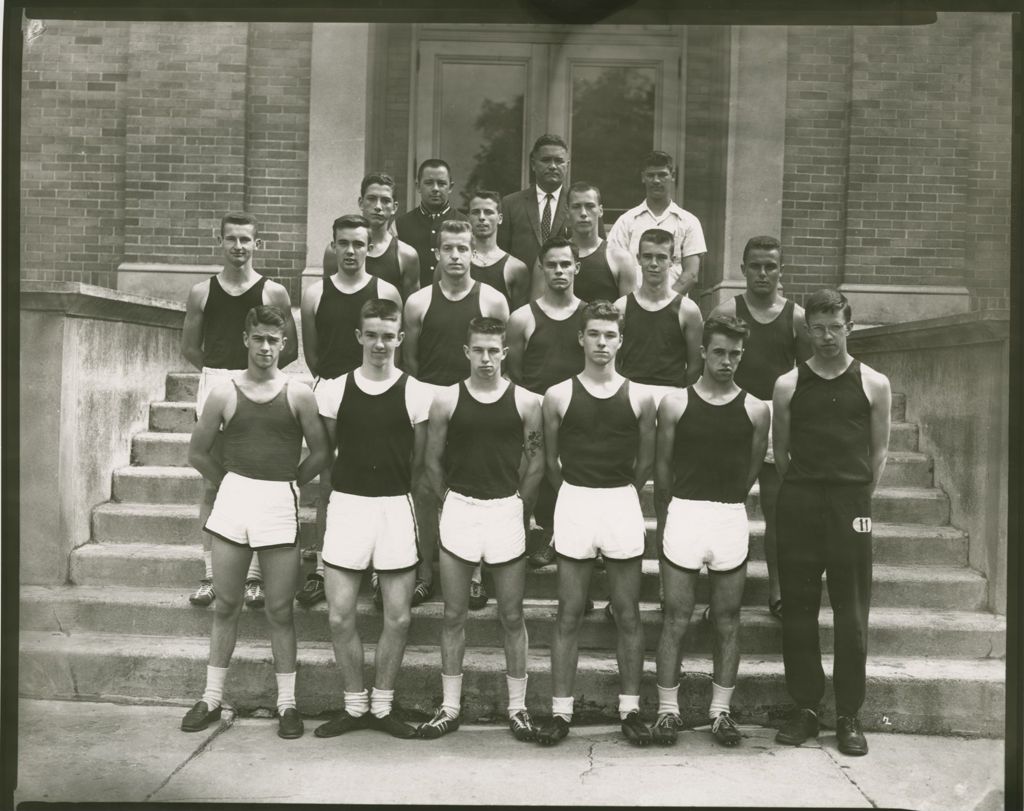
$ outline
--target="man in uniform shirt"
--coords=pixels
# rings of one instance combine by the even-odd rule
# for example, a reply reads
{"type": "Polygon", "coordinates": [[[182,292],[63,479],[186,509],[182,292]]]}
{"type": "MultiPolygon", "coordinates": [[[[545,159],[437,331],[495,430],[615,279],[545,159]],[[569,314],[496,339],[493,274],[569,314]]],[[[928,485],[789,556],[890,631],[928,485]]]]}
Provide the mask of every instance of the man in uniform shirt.
{"type": "Polygon", "coordinates": [[[821,605],[821,575],[825,572],[834,620],[834,673],[838,750],[847,755],[866,755],[868,748],[857,717],[865,694],[866,653],[872,574],[871,498],[886,465],[890,427],[891,389],[887,378],[848,355],[847,338],[852,325],[850,304],[839,291],[824,288],[805,299],[805,319],[814,355],[775,381],[773,434],[776,464],[782,479],[776,506],[779,538],[779,570],[783,602],[783,653],[787,687],[798,708],[793,716],[777,733],[776,742],[795,746],[818,734],[817,708],[824,694],[825,680],[821,660],[818,621],[821,605]]]}
{"type": "MultiPolygon", "coordinates": [[[[751,334],[745,342],[743,362],[736,372],[736,382],[743,389],[771,406],[772,393],[777,378],[811,355],[809,340],[804,325],[804,312],[802,307],[783,297],[780,284],[783,266],[782,247],[778,240],[770,236],[755,236],[748,240],[744,249],[741,268],[746,284],[744,292],[720,304],[711,314],[736,317],[745,322],[751,334]]],[[[769,582],[768,606],[771,615],[781,620],[783,610],[778,575],[775,505],[779,484],[779,477],[774,462],[773,448],[769,437],[769,446],[759,475],[760,501],[765,520],[764,544],[769,582]]]]}
{"type": "Polygon", "coordinates": [[[573,715],[573,689],[578,657],[578,637],[594,562],[598,552],[604,557],[617,628],[617,657],[620,678],[619,713],[625,738],[642,747],[651,741],[651,730],[639,719],[639,693],[644,644],[638,604],[645,531],[638,493],[646,482],[654,460],[655,416],[653,401],[614,370],[615,356],[622,342],[621,314],[608,302],[598,301],[583,307],[580,341],[586,358],[583,372],[548,389],[543,404],[547,473],[558,493],[554,521],[554,547],[558,558],[558,612],[551,646],[552,720],[537,731],[537,741],[548,746],[567,736],[573,715]]]}
{"type": "MultiPolygon", "coordinates": [[[[362,364],[362,347],[357,337],[361,308],[370,299],[389,299],[401,306],[402,300],[399,290],[392,284],[368,273],[365,266],[370,237],[370,222],[362,215],[345,215],[336,219],[332,226],[333,239],[330,246],[336,270],[332,276],[314,282],[303,292],[301,306],[301,323],[306,364],[315,377],[314,392],[323,381],[334,379],[351,371],[362,364]]],[[[324,567],[321,553],[318,549],[316,570],[308,576],[302,589],[296,593],[296,599],[301,605],[310,606],[324,600],[324,567]]],[[[316,526],[317,540],[321,547],[325,530],[327,504],[332,492],[330,478],[325,472],[320,478],[320,497],[317,504],[316,526]]]]}
{"type": "MultiPolygon", "coordinates": [[[[219,377],[239,375],[248,366],[245,348],[238,338],[244,332],[245,319],[251,308],[264,304],[279,307],[285,318],[285,341],[279,357],[279,367],[286,366],[298,357],[298,342],[288,292],[283,286],[257,273],[253,267],[254,254],[261,244],[256,218],[245,212],[227,213],[221,220],[219,245],[222,253],[222,270],[210,278],[194,285],[188,295],[181,339],[181,352],[200,372],[195,418],[200,417],[208,393],[219,377]]],[[[202,539],[204,564],[204,575],[197,590],[189,598],[192,605],[207,606],[216,598],[212,579],[212,550],[210,537],[204,532],[202,539]]],[[[245,604],[252,608],[263,608],[264,598],[258,557],[254,556],[246,580],[245,604]]],[[[204,527],[216,496],[216,486],[205,479],[199,507],[199,524],[204,527]]],[[[217,456],[221,444],[215,442],[212,453],[217,456]]]]}
{"type": "MultiPolygon", "coordinates": [[[[469,361],[463,350],[468,325],[474,317],[487,316],[506,321],[509,314],[506,299],[494,288],[472,279],[470,272],[472,245],[470,224],[464,221],[450,220],[442,222],[438,230],[437,260],[442,272],[439,281],[413,294],[405,304],[405,339],[403,347],[403,362],[407,372],[438,391],[465,379],[469,373],[469,361]]],[[[421,539],[421,560],[413,597],[413,605],[419,605],[433,592],[433,559],[436,552],[436,523],[433,517],[437,504],[430,497],[425,505],[421,539]]],[[[486,598],[479,583],[476,588],[477,600],[486,598]]]]}
{"type": "Polygon", "coordinates": [[[504,638],[509,725],[517,740],[533,740],[534,730],[526,705],[528,639],[522,608],[525,580],[525,516],[529,516],[544,467],[540,397],[501,377],[501,363],[507,353],[504,322],[490,318],[475,318],[470,322],[465,350],[470,362],[470,378],[437,394],[431,406],[425,463],[429,483],[443,506],[440,523],[441,578],[445,612],[441,644],[443,701],[433,718],[419,727],[420,737],[437,738],[458,728],[462,693],[462,668],[465,651],[465,627],[473,568],[486,561],[492,574],[504,638]]]}
{"type": "Polygon", "coordinates": [[[418,255],[419,265],[419,288],[426,288],[432,283],[437,260],[435,253],[439,225],[446,220],[468,220],[466,216],[450,205],[449,199],[454,185],[450,167],[445,161],[438,158],[429,158],[421,162],[417,172],[417,190],[420,201],[418,206],[396,218],[395,225],[398,238],[413,247],[418,255]]]}
{"type": "Polygon", "coordinates": [[[608,242],[610,246],[624,251],[631,257],[637,257],[640,237],[644,231],[655,227],[670,231],[675,237],[674,263],[671,274],[671,288],[686,295],[697,283],[701,258],[707,249],[701,225],[696,217],[676,204],[672,199],[677,173],[672,157],[665,152],[653,151],[646,157],[641,173],[641,179],[646,191],[645,201],[622,214],[609,231],[608,242]]]}
{"type": "MultiPolygon", "coordinates": [[[[395,182],[391,176],[383,173],[370,173],[363,178],[358,202],[360,209],[370,226],[370,241],[366,255],[365,266],[368,273],[385,281],[401,291],[403,301],[420,287],[419,276],[419,259],[416,251],[393,234],[389,229],[396,210],[395,191],[395,182]]],[[[338,266],[332,242],[325,250],[323,265],[325,278],[337,272],[338,266]]]]}

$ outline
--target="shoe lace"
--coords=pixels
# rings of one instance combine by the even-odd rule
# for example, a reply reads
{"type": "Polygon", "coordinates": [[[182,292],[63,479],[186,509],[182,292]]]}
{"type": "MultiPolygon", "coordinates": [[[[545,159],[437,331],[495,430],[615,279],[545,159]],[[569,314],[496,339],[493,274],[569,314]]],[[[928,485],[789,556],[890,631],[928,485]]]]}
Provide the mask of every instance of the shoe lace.
{"type": "Polygon", "coordinates": [[[520,729],[530,728],[532,724],[529,714],[526,710],[520,710],[511,717],[511,721],[513,725],[520,729]]]}
{"type": "Polygon", "coordinates": [[[838,726],[845,732],[849,734],[858,734],[861,732],[860,727],[859,718],[855,717],[847,717],[846,716],[838,718],[838,726]]]}
{"type": "Polygon", "coordinates": [[[734,731],[738,729],[735,723],[729,714],[722,712],[714,720],[712,726],[712,733],[717,733],[723,726],[728,730],[734,731]]]}
{"type": "Polygon", "coordinates": [[[665,713],[660,715],[655,723],[655,727],[662,729],[678,729],[681,724],[681,720],[678,715],[671,713],[665,713]]]}

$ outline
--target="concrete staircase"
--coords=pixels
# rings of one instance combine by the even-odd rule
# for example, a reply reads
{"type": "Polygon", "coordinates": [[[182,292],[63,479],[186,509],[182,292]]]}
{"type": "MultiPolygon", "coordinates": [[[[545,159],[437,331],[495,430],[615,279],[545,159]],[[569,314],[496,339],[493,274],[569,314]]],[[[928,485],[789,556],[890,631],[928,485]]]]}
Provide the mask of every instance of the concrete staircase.
{"type": "MultiPolygon", "coordinates": [[[[150,429],[132,439],[132,465],[113,474],[113,500],[93,510],[91,542],[75,550],[71,559],[71,585],[21,588],[21,694],[28,697],[190,704],[202,693],[212,609],[190,607],[186,599],[203,572],[196,503],[202,482],[185,461],[198,375],[169,374],[165,402],[151,404],[150,429]]],[[[986,611],[986,580],[967,565],[967,536],[949,524],[949,501],[932,479],[932,459],[918,451],[918,426],[905,421],[905,401],[894,396],[890,461],[874,502],[874,578],[869,647],[867,699],[861,717],[868,730],[999,736],[1004,731],[1005,619],[986,611]]],[[[753,529],[742,625],[742,659],[733,708],[741,723],[773,723],[789,706],[781,657],[781,624],[769,616],[759,495],[756,486],[747,503],[753,529]]],[[[466,717],[475,721],[502,717],[504,661],[494,600],[468,622],[464,692],[466,717]]],[[[613,718],[618,693],[614,628],[599,609],[584,620],[575,707],[580,721],[613,718]]],[[[401,705],[412,715],[428,712],[440,699],[440,637],[443,606],[437,597],[414,610],[409,643],[397,691],[401,705]]],[[[300,663],[297,690],[301,710],[312,715],[341,706],[341,688],[329,642],[324,604],[308,609],[296,608],[300,663]]],[[[245,610],[226,690],[227,700],[243,711],[274,705],[275,688],[263,613],[245,610]]],[[[529,705],[540,714],[550,708],[549,648],[556,607],[556,571],[552,565],[528,574],[525,610],[531,643],[529,705]]],[[[703,577],[693,624],[687,638],[680,701],[686,722],[704,724],[710,691],[711,629],[699,620],[708,592],[703,577]]],[[[642,605],[646,649],[643,708],[652,715],[656,704],[653,654],[660,630],[657,560],[646,559],[643,566],[642,605]]],[[[302,547],[314,546],[315,482],[301,491],[302,547]]],[[[359,626],[366,639],[375,640],[382,620],[365,594],[359,605],[359,626]]],[[[832,613],[821,617],[827,673],[831,671],[832,613]]],[[[608,593],[604,573],[595,573],[594,595],[600,608],[608,593]]],[[[645,513],[652,516],[650,487],[643,494],[645,513]]]]}

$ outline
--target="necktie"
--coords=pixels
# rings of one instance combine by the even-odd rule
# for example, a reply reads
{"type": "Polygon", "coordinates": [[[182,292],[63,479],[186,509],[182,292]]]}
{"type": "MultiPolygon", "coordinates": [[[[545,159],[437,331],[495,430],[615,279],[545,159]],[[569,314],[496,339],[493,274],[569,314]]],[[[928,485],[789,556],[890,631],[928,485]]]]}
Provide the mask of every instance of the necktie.
{"type": "Polygon", "coordinates": [[[542,242],[547,240],[550,234],[551,226],[551,207],[552,195],[548,192],[545,196],[545,203],[540,225],[541,231],[542,242]]]}

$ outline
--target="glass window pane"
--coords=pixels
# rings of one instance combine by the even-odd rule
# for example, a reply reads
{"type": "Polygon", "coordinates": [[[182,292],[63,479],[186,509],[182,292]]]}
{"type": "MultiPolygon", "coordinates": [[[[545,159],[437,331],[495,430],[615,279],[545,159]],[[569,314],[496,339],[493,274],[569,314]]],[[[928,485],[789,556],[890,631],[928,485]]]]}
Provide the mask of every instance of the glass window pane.
{"type": "Polygon", "coordinates": [[[475,188],[486,188],[506,194],[520,189],[523,165],[524,97],[527,76],[525,64],[446,62],[441,67],[441,110],[439,156],[451,164],[458,194],[452,202],[460,209],[468,206],[468,196],[475,188]]]}
{"type": "Polygon", "coordinates": [[[643,199],[644,191],[640,179],[640,163],[654,147],[655,98],[657,78],[656,68],[624,65],[576,65],[572,65],[572,100],[571,175],[573,181],[589,181],[601,189],[606,222],[611,223],[624,210],[636,205],[643,199]]]}

